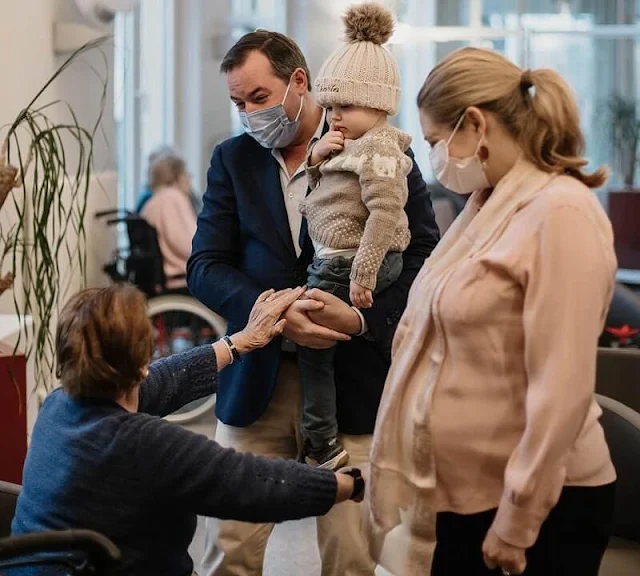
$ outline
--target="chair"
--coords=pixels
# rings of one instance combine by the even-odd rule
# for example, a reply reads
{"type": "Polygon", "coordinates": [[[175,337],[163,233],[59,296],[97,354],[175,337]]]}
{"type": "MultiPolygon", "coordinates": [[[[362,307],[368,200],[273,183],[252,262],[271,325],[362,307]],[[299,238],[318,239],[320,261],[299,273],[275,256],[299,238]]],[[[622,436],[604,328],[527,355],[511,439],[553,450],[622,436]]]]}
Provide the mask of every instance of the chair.
{"type": "Polygon", "coordinates": [[[618,283],[615,287],[611,305],[608,316],[607,325],[619,325],[628,324],[636,327],[640,327],[640,295],[625,285],[618,283]]]}
{"type": "Polygon", "coordinates": [[[14,574],[44,575],[109,575],[117,565],[121,557],[119,549],[107,538],[101,534],[88,530],[64,530],[32,533],[8,538],[0,539],[0,574],[7,576],[14,574]]]}
{"type": "Polygon", "coordinates": [[[617,400],[640,414],[640,350],[631,348],[598,348],[597,361],[596,392],[602,395],[617,400]]]}
{"type": "Polygon", "coordinates": [[[622,576],[640,574],[640,414],[616,400],[597,394],[597,400],[603,411],[601,421],[609,447],[612,460],[618,475],[612,535],[613,537],[605,554],[599,576],[622,576]]]}
{"type": "Polygon", "coordinates": [[[150,298],[163,294],[176,293],[187,293],[185,289],[171,290],[168,286],[168,281],[186,279],[184,274],[167,278],[164,272],[163,259],[159,244],[156,230],[142,217],[125,210],[115,210],[97,212],[94,218],[108,217],[107,225],[111,226],[125,223],[130,248],[117,250],[114,260],[103,268],[113,281],[126,281],[135,285],[150,298]]]}
{"type": "Polygon", "coordinates": [[[15,512],[16,505],[21,486],[14,484],[0,481],[0,538],[4,538],[9,536],[11,532],[11,525],[15,512]]]}
{"type": "MultiPolygon", "coordinates": [[[[633,329],[640,329],[640,295],[634,292],[624,285],[618,283],[615,286],[611,304],[607,315],[606,324],[606,328],[619,328],[626,325],[633,329]]],[[[599,339],[599,346],[604,347],[609,347],[613,344],[617,343],[618,338],[610,333],[605,329],[599,339]]],[[[636,337],[632,339],[637,343],[639,339],[636,337]]]]}

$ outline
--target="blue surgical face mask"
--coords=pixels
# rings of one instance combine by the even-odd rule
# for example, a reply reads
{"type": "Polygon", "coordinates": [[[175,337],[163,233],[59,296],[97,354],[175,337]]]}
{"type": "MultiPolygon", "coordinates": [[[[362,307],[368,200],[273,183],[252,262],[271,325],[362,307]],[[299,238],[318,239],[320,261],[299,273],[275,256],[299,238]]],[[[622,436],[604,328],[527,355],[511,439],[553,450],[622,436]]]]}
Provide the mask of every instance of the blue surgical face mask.
{"type": "Polygon", "coordinates": [[[284,148],[292,142],[298,129],[300,121],[300,116],[303,106],[304,98],[300,96],[300,107],[294,120],[290,120],[285,110],[284,106],[290,87],[291,82],[289,82],[282,103],[247,114],[244,110],[239,113],[240,119],[246,133],[252,137],[261,145],[266,148],[284,148]]]}

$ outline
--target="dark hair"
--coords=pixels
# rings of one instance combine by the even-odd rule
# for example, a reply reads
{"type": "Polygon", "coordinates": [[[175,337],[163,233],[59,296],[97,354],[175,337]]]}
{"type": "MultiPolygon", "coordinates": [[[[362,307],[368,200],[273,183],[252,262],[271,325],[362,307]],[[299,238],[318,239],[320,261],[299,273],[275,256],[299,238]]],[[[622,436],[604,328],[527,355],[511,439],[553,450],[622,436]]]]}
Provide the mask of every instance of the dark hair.
{"type": "Polygon", "coordinates": [[[152,327],[147,315],[146,297],[132,285],[118,284],[100,289],[86,289],[75,295],[64,307],[59,318],[56,335],[56,375],[60,380],[63,387],[71,396],[114,400],[126,393],[142,380],[145,368],[151,360],[153,349],[152,327]]]}
{"type": "Polygon", "coordinates": [[[229,50],[224,57],[220,66],[220,72],[225,74],[243,65],[251,52],[257,51],[263,54],[270,62],[275,76],[288,83],[295,70],[299,68],[303,69],[307,77],[309,92],[311,88],[311,75],[304,55],[295,41],[283,34],[276,32],[264,30],[258,30],[246,34],[237,41],[229,50]]]}

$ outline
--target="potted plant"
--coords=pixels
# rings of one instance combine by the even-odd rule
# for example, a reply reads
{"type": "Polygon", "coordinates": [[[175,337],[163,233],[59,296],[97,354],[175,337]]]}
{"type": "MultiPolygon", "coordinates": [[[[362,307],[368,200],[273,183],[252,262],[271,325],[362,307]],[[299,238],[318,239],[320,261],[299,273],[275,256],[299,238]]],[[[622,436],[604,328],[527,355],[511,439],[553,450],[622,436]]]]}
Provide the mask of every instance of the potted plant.
{"type": "Polygon", "coordinates": [[[608,209],[614,232],[616,252],[620,268],[640,269],[640,191],[635,186],[636,170],[638,166],[638,147],[640,143],[640,112],[636,100],[615,94],[607,103],[608,114],[607,115],[615,169],[623,184],[623,190],[609,190],[608,201],[608,209]]]}
{"type": "MultiPolygon", "coordinates": [[[[107,93],[107,82],[102,80],[102,106],[94,125],[87,128],[80,125],[72,107],[61,101],[43,102],[52,83],[84,54],[99,47],[107,38],[102,38],[86,44],[71,54],[18,115],[8,128],[0,131],[0,208],[10,223],[0,228],[0,294],[12,287],[15,313],[22,327],[14,350],[23,349],[27,358],[33,358],[36,392],[47,392],[54,386],[54,342],[53,331],[58,307],[67,292],[69,269],[76,268],[84,279],[86,268],[84,244],[87,198],[93,165],[93,141],[101,120],[107,93]],[[31,316],[32,323],[25,322],[31,316]]],[[[0,386],[7,380],[7,374],[0,374],[0,386]]]]}

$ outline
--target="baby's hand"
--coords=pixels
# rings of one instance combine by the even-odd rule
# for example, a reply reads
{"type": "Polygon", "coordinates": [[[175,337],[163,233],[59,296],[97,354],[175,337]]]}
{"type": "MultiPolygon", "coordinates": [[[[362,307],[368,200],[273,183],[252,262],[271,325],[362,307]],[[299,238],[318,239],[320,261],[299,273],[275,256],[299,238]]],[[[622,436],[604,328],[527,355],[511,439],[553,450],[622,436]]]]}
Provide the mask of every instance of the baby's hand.
{"type": "Polygon", "coordinates": [[[321,137],[313,147],[310,160],[312,166],[321,162],[334,152],[339,152],[343,150],[344,144],[344,135],[339,131],[334,130],[332,125],[330,130],[321,137]]]}
{"type": "Polygon", "coordinates": [[[350,283],[350,299],[353,305],[358,308],[372,308],[373,302],[372,291],[368,289],[361,286],[352,280],[350,283]]]}

